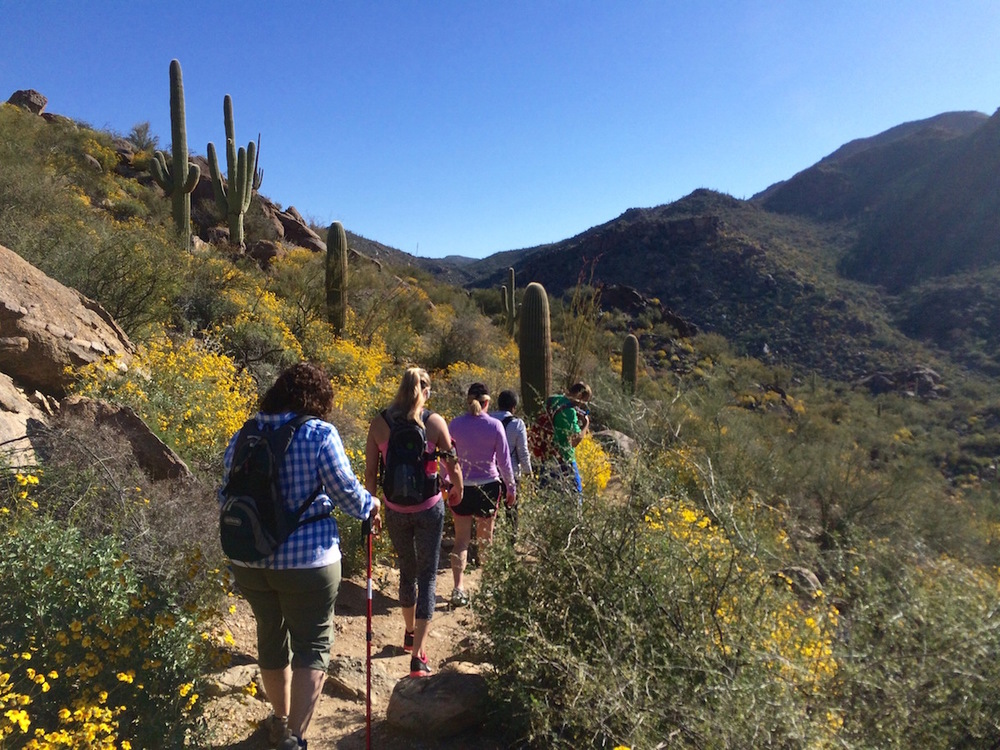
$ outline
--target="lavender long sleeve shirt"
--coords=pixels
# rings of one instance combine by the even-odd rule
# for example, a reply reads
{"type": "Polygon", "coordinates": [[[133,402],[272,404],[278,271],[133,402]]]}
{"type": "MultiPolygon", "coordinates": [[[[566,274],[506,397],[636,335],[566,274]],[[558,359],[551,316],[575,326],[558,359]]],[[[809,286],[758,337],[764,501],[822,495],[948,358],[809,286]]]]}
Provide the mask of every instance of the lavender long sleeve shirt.
{"type": "Polygon", "coordinates": [[[509,453],[504,427],[500,421],[484,412],[477,416],[467,413],[454,418],[449,424],[449,432],[455,442],[465,484],[481,485],[502,478],[510,491],[514,490],[516,484],[509,453]]]}

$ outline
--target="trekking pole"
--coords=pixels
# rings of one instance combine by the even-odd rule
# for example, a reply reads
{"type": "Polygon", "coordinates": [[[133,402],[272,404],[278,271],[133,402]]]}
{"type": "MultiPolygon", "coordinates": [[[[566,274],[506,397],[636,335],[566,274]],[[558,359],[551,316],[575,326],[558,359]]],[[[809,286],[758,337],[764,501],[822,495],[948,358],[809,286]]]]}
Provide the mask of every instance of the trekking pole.
{"type": "Polygon", "coordinates": [[[372,571],[372,554],[373,540],[371,515],[362,523],[362,533],[367,549],[367,595],[366,636],[366,749],[371,750],[372,744],[372,720],[371,681],[372,649],[373,634],[372,623],[372,596],[373,592],[372,571]]]}

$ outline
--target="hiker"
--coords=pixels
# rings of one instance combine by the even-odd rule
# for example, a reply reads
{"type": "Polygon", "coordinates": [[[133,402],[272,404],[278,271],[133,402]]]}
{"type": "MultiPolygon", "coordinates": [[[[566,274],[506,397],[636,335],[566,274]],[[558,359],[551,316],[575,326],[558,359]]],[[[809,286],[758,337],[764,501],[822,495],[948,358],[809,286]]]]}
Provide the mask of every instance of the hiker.
{"type": "MultiPolygon", "coordinates": [[[[449,503],[460,503],[463,492],[463,476],[454,452],[452,439],[445,418],[426,409],[425,404],[431,395],[430,378],[425,370],[414,367],[404,371],[396,396],[389,406],[372,420],[367,437],[365,471],[365,484],[370,492],[375,492],[379,479],[380,463],[387,468],[392,432],[408,425],[423,430],[420,470],[422,475],[419,485],[420,496],[414,504],[402,504],[385,497],[385,524],[399,561],[400,577],[398,594],[404,621],[403,649],[411,654],[410,677],[423,677],[431,673],[424,643],[436,601],[436,579],[445,514],[438,463],[443,464],[447,474],[449,503]]],[[[383,491],[388,478],[383,476],[383,491]]]]}
{"type": "Polygon", "coordinates": [[[526,476],[532,473],[531,457],[528,447],[526,426],[523,420],[514,415],[519,399],[513,390],[503,390],[498,395],[496,404],[497,410],[490,413],[492,417],[500,421],[504,425],[512,466],[516,479],[520,479],[522,475],[526,476]]]}
{"type": "MultiPolygon", "coordinates": [[[[293,533],[268,557],[254,563],[231,561],[235,582],[251,607],[256,620],[258,660],[263,686],[274,713],[264,721],[272,745],[284,750],[306,747],[305,735],[323,687],[332,646],[334,605],[341,581],[341,556],[337,523],[332,514],[336,505],[358,520],[371,516],[377,525],[379,503],[355,477],[335,426],[323,420],[333,406],[333,392],[328,376],[318,367],[302,362],[283,371],[264,395],[255,418],[259,428],[276,430],[301,415],[312,416],[296,430],[278,471],[281,494],[286,508],[292,512],[309,503],[293,533]]],[[[228,482],[239,433],[231,438],[224,456],[225,477],[228,482]]]]}
{"type": "MultiPolygon", "coordinates": [[[[521,483],[523,477],[532,475],[531,453],[529,449],[526,426],[523,420],[514,415],[518,402],[518,397],[513,390],[503,390],[498,395],[496,404],[498,409],[489,414],[500,422],[504,427],[508,445],[512,468],[517,482],[521,483]]],[[[518,506],[515,502],[515,506],[505,507],[505,516],[508,526],[507,535],[512,545],[516,542],[518,522],[518,506]]]]}
{"type": "Polygon", "coordinates": [[[543,486],[553,479],[571,484],[579,497],[582,495],[582,482],[576,460],[575,449],[589,429],[589,411],[588,404],[592,395],[591,387],[583,382],[576,382],[565,393],[551,396],[546,400],[545,409],[551,417],[552,427],[552,439],[555,455],[555,462],[549,461],[542,474],[541,483],[543,486]]]}
{"type": "Polygon", "coordinates": [[[507,506],[512,507],[516,500],[516,482],[511,465],[505,432],[502,424],[487,414],[490,397],[486,384],[476,382],[469,387],[467,395],[467,412],[453,419],[449,426],[455,442],[464,480],[465,491],[460,503],[451,505],[455,529],[455,543],[451,558],[454,586],[451,599],[453,608],[468,605],[468,596],[463,587],[463,581],[474,518],[477,526],[477,540],[481,556],[492,541],[496,512],[503,495],[507,506]]]}

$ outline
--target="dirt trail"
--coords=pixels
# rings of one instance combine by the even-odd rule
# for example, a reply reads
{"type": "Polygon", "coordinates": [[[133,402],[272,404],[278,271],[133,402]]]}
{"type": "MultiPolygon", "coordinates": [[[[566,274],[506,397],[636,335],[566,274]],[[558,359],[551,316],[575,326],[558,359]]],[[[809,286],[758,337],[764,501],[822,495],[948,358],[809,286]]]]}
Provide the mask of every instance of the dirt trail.
{"type": "MultiPolygon", "coordinates": [[[[307,734],[310,750],[363,750],[366,745],[365,661],[366,655],[366,583],[363,577],[343,581],[338,597],[335,614],[335,636],[331,663],[343,666],[338,679],[329,679],[307,734]]],[[[408,679],[409,655],[402,651],[403,624],[396,596],[399,572],[379,565],[373,573],[372,705],[373,747],[382,750],[455,750],[472,744],[484,750],[498,750],[506,745],[496,738],[477,733],[434,742],[392,733],[383,721],[392,691],[398,679],[408,679]]],[[[255,725],[270,713],[269,705],[261,695],[234,694],[208,700],[206,707],[211,750],[263,750],[269,746],[263,733],[255,725]]],[[[450,569],[440,567],[437,579],[437,604],[428,637],[426,652],[436,672],[450,660],[461,659],[471,646],[473,612],[468,608],[452,610],[446,602],[453,587],[450,569]]],[[[244,599],[236,599],[236,610],[224,623],[236,641],[232,649],[233,665],[255,665],[255,621],[244,599]]],[[[467,587],[474,597],[481,571],[471,570],[466,574],[467,587]]],[[[448,561],[447,550],[442,550],[442,561],[448,561]]]]}

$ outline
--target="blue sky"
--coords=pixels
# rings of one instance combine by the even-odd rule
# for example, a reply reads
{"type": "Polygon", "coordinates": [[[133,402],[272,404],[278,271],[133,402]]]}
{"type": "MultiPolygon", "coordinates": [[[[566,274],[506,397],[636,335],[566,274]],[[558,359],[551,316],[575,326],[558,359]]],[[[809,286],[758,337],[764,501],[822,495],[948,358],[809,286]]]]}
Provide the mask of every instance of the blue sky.
{"type": "Polygon", "coordinates": [[[1000,4],[994,0],[838,2],[639,0],[459,2],[447,0],[286,2],[0,0],[0,101],[20,88],[34,88],[49,98],[48,110],[122,133],[147,120],[165,148],[170,140],[168,70],[171,58],[180,59],[184,75],[189,148],[199,154],[224,141],[222,102],[228,92],[234,100],[237,141],[243,144],[261,134],[262,193],[323,226],[338,219],[351,231],[420,256],[466,255],[475,257],[565,239],[633,208],[667,204],[702,186],[745,198],[807,167],[848,141],[946,111],[975,110],[991,114],[1000,106],[1000,4]]]}

